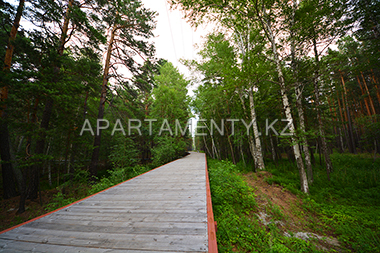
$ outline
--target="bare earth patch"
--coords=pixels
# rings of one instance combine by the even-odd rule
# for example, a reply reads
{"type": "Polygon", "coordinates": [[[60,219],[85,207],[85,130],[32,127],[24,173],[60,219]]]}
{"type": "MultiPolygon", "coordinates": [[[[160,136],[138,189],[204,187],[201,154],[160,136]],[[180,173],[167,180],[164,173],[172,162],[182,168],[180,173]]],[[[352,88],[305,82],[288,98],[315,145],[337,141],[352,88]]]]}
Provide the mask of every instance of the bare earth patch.
{"type": "MultiPolygon", "coordinates": [[[[0,231],[7,229],[29,220],[40,216],[45,214],[49,212],[47,209],[49,204],[53,204],[55,200],[54,196],[58,193],[58,189],[53,189],[49,190],[41,191],[41,197],[34,200],[26,200],[25,207],[25,212],[21,214],[16,214],[19,206],[19,202],[20,196],[9,199],[2,199],[0,202],[0,231]]],[[[84,197],[87,195],[84,195],[87,191],[88,186],[83,186],[81,187],[74,187],[65,189],[66,195],[62,198],[66,199],[71,198],[79,199],[84,197]]]]}
{"type": "Polygon", "coordinates": [[[40,203],[40,199],[33,200],[26,200],[25,207],[26,211],[21,214],[16,214],[19,206],[19,202],[20,196],[8,199],[4,199],[0,201],[0,232],[11,227],[19,224],[49,212],[45,210],[46,208],[46,204],[50,202],[53,197],[58,191],[54,189],[49,191],[43,191],[41,195],[42,205],[40,203]]]}
{"type": "Polygon", "coordinates": [[[313,242],[320,250],[339,252],[341,251],[338,240],[334,236],[329,226],[318,219],[318,216],[314,213],[309,212],[302,208],[302,200],[282,186],[274,184],[268,184],[266,178],[272,177],[271,173],[265,171],[261,171],[256,173],[251,172],[244,175],[246,182],[252,187],[256,189],[256,201],[258,205],[258,213],[255,214],[264,226],[268,226],[269,224],[274,223],[283,232],[285,236],[291,237],[295,237],[313,242]]]}

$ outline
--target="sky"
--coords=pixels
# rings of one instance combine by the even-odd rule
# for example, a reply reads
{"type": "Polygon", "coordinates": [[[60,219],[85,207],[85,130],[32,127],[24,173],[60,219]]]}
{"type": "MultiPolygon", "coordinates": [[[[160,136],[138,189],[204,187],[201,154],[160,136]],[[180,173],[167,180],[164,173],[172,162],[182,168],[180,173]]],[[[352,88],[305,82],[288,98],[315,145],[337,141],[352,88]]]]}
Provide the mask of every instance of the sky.
{"type": "MultiPolygon", "coordinates": [[[[155,36],[152,40],[154,41],[156,48],[156,56],[159,58],[163,58],[174,64],[185,77],[189,78],[191,74],[186,67],[179,62],[180,58],[187,59],[195,59],[197,50],[194,47],[195,44],[201,45],[203,40],[202,37],[206,36],[212,29],[212,27],[206,25],[195,28],[191,27],[189,23],[183,18],[183,14],[178,9],[173,10],[167,2],[169,0],[141,0],[145,8],[149,9],[158,13],[157,19],[157,26],[154,32],[155,36]]],[[[25,19],[20,22],[25,27],[32,26],[25,19]]],[[[7,0],[12,4],[16,6],[18,5],[18,0],[7,0]]]]}
{"type": "Polygon", "coordinates": [[[197,55],[197,50],[194,46],[195,44],[202,45],[203,41],[203,37],[207,35],[212,29],[212,27],[206,25],[195,28],[191,27],[189,23],[183,18],[183,14],[178,9],[174,10],[170,9],[170,4],[165,0],[142,0],[145,7],[158,13],[157,19],[157,26],[154,31],[155,37],[153,40],[156,47],[156,54],[158,58],[163,58],[174,64],[185,77],[190,78],[191,74],[186,67],[179,62],[180,59],[194,59],[197,55]]]}
{"type": "MultiPolygon", "coordinates": [[[[196,45],[202,46],[205,36],[213,30],[212,25],[203,25],[196,28],[193,27],[185,20],[181,11],[177,9],[171,9],[170,4],[165,0],[141,0],[145,8],[149,9],[158,13],[156,18],[157,24],[156,28],[153,32],[155,36],[152,40],[154,42],[156,49],[156,57],[165,59],[172,63],[176,67],[177,67],[180,73],[184,75],[186,79],[191,79],[191,73],[187,67],[180,63],[180,59],[195,59],[197,56],[197,50],[195,46],[196,45]]],[[[194,86],[188,86],[189,90],[188,95],[193,96],[193,91],[196,85],[194,86]]],[[[14,5],[17,5],[19,1],[13,0],[8,1],[14,5]]],[[[22,20],[22,25],[27,26],[31,26],[24,20],[22,20]]]]}
{"type": "MultiPolygon", "coordinates": [[[[156,37],[153,40],[156,47],[156,54],[158,58],[163,58],[171,62],[187,79],[191,79],[191,73],[186,66],[180,63],[179,59],[196,59],[198,50],[195,45],[201,46],[204,41],[204,37],[213,30],[212,25],[203,25],[196,28],[192,27],[183,17],[183,15],[179,9],[172,10],[166,0],[142,0],[145,7],[157,12],[158,14],[157,19],[157,26],[154,32],[156,37]]],[[[194,136],[195,127],[197,123],[198,116],[196,114],[194,119],[192,117],[192,135],[194,136]]],[[[196,88],[196,84],[188,87],[188,95],[193,96],[193,90],[196,88]]]]}

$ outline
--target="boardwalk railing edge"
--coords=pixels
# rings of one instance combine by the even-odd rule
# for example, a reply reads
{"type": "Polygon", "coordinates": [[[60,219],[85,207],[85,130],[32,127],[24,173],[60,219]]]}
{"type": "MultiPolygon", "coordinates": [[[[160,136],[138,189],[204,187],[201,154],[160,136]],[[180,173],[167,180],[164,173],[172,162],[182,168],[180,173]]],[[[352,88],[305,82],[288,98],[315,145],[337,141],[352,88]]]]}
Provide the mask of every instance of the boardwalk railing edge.
{"type": "Polygon", "coordinates": [[[217,241],[216,236],[216,224],[214,220],[211,195],[209,180],[208,171],[207,161],[207,157],[205,154],[205,163],[206,183],[206,187],[207,207],[207,211],[208,241],[208,253],[218,253],[217,241]]]}
{"type": "MultiPolygon", "coordinates": [[[[19,224],[7,229],[0,231],[0,234],[2,234],[27,224],[44,217],[63,209],[64,209],[82,201],[83,201],[96,195],[106,191],[117,186],[136,178],[141,176],[145,174],[158,169],[166,165],[174,162],[185,157],[186,156],[179,158],[168,163],[162,165],[158,167],[153,169],[134,177],[124,181],[120,183],[103,190],[94,194],[88,196],[82,199],[76,201],[65,206],[59,208],[55,210],[42,215],[27,221],[19,224]]],[[[207,167],[207,161],[206,163],[206,169],[207,167]]]]}

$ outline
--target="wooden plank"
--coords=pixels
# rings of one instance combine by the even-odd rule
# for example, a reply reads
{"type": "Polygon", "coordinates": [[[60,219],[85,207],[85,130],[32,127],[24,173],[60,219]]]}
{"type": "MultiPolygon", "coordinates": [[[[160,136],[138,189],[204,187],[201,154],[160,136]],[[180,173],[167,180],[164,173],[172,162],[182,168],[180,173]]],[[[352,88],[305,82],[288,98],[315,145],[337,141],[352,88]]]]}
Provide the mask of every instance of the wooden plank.
{"type": "Polygon", "coordinates": [[[159,168],[90,197],[27,224],[0,234],[0,252],[126,252],[144,253],[151,252],[207,252],[208,248],[207,209],[205,162],[205,155],[194,153],[184,158],[177,160],[159,168]]]}
{"type": "MultiPolygon", "coordinates": [[[[110,249],[90,247],[77,247],[65,245],[57,245],[43,244],[27,242],[8,240],[0,240],[0,245],[5,245],[5,247],[0,250],[0,252],[5,253],[20,253],[31,252],[31,251],[39,253],[53,253],[51,252],[58,253],[126,253],[125,249],[110,249]]],[[[129,253],[149,253],[156,252],[158,251],[132,250],[128,250],[129,253]]],[[[179,251],[159,251],[159,253],[173,253],[179,251]]],[[[194,253],[200,251],[186,251],[186,253],[194,253]]]]}
{"type": "MultiPolygon", "coordinates": [[[[51,220],[43,221],[39,220],[34,222],[31,224],[25,225],[25,227],[36,227],[43,228],[47,225],[51,225],[53,227],[50,229],[57,229],[61,225],[74,226],[98,226],[99,228],[120,227],[148,228],[155,228],[153,227],[162,228],[180,228],[187,229],[189,228],[202,229],[207,227],[207,222],[169,222],[163,221],[165,222],[153,221],[134,222],[130,221],[128,222],[122,221],[109,221],[105,220],[99,221],[94,221],[90,219],[86,221],[82,220],[75,220],[64,219],[60,220],[51,220]]],[[[73,230],[72,227],[67,230],[73,230]]],[[[86,229],[85,227],[81,229],[86,229]]]]}
{"type": "Polygon", "coordinates": [[[1,239],[11,239],[19,241],[29,242],[53,245],[66,245],[82,247],[88,247],[133,250],[160,250],[193,251],[198,251],[202,252],[207,250],[207,237],[200,235],[186,235],[178,234],[174,235],[158,234],[122,234],[94,232],[60,231],[45,229],[40,229],[21,227],[13,231],[1,235],[1,239]]]}
{"type": "Polygon", "coordinates": [[[101,223],[93,224],[95,223],[86,224],[84,223],[80,224],[79,222],[75,224],[71,223],[67,223],[59,222],[52,223],[40,222],[36,221],[24,227],[30,228],[34,228],[52,230],[66,231],[97,232],[111,233],[128,234],[165,234],[167,235],[172,234],[201,235],[207,232],[207,223],[172,223],[168,224],[156,223],[146,223],[142,222],[138,223],[127,223],[123,222],[118,224],[116,223],[106,223],[108,224],[101,223]]]}
{"type": "Polygon", "coordinates": [[[64,214],[55,214],[48,217],[50,219],[60,219],[90,221],[118,221],[141,222],[176,222],[207,222],[207,217],[203,214],[184,214],[180,213],[176,214],[171,213],[171,214],[166,213],[162,214],[151,214],[150,212],[148,216],[146,213],[134,213],[133,215],[127,214],[122,214],[112,213],[103,214],[96,216],[90,216],[85,213],[68,213],[64,214]]]}

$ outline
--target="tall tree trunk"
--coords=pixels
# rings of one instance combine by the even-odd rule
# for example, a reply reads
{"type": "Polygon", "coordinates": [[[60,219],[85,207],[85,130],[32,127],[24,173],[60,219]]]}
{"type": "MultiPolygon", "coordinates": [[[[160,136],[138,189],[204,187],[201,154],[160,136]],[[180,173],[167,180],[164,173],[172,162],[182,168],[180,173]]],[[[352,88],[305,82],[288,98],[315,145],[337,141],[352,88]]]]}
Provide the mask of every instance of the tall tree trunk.
{"type": "MultiPolygon", "coordinates": [[[[257,151],[255,145],[254,139],[253,139],[252,135],[250,135],[248,136],[248,140],[250,151],[250,152],[254,161],[255,167],[255,168],[259,168],[258,162],[257,159],[257,151]]],[[[246,120],[250,120],[249,119],[247,111],[242,94],[241,88],[240,90],[239,88],[238,95],[239,93],[239,98],[241,102],[243,108],[243,112],[246,118],[246,120]]]]}
{"type": "MultiPolygon", "coordinates": [[[[79,144],[74,140],[73,139],[71,151],[70,163],[73,167],[72,169],[72,173],[76,172],[75,171],[75,165],[74,167],[76,157],[78,154],[79,144]]],[[[83,122],[85,121],[87,112],[87,102],[89,94],[88,90],[86,93],[83,109],[83,116],[82,118],[83,122]]],[[[76,137],[80,136],[79,135],[77,132],[76,137]]],[[[71,176],[72,178],[72,175],[71,176]]]]}
{"type": "Polygon", "coordinates": [[[376,94],[378,101],[379,105],[380,103],[380,89],[377,84],[378,84],[378,80],[377,82],[375,75],[373,71],[373,69],[371,69],[371,71],[372,75],[371,75],[373,82],[375,85],[376,90],[376,94]]]}
{"type": "MultiPolygon", "coordinates": [[[[28,196],[27,179],[27,178],[31,178],[31,172],[32,166],[31,166],[29,167],[28,167],[26,172],[24,172],[22,183],[20,200],[19,203],[19,207],[17,213],[20,214],[24,212],[25,210],[25,202],[28,196]]],[[[27,122],[29,123],[33,126],[37,119],[36,115],[39,102],[39,97],[37,97],[33,108],[31,122],[27,122]]],[[[32,141],[31,136],[27,136],[26,149],[26,159],[29,159],[30,156],[31,142],[32,141]]]]}
{"type": "Polygon", "coordinates": [[[265,170],[265,166],[263,158],[261,143],[260,136],[257,123],[257,119],[254,102],[253,93],[253,86],[251,86],[249,92],[250,109],[251,119],[253,123],[252,125],[255,141],[255,151],[257,167],[258,170],[265,170]]]}
{"type": "MultiPolygon", "coordinates": [[[[103,79],[100,97],[100,101],[98,111],[98,115],[97,119],[100,120],[104,118],[104,110],[106,99],[107,89],[107,85],[109,77],[110,62],[111,58],[113,44],[117,27],[113,27],[112,31],[110,36],[111,36],[108,44],[107,53],[103,75],[103,79]]],[[[90,177],[91,181],[94,181],[97,175],[97,167],[99,159],[99,155],[101,140],[101,128],[99,131],[97,130],[94,138],[93,151],[90,165],[89,169],[91,178],[90,177]]]]}
{"type": "Polygon", "coordinates": [[[372,98],[367,85],[365,78],[362,71],[361,72],[361,76],[363,80],[363,82],[366,92],[367,93],[370,104],[373,114],[376,114],[376,112],[373,102],[372,98]]]}
{"type": "Polygon", "coordinates": [[[0,146],[0,151],[2,163],[1,166],[2,170],[3,188],[3,198],[6,199],[11,198],[17,196],[12,166],[9,142],[9,134],[7,124],[6,122],[2,122],[0,125],[0,143],[2,143],[0,146]]]}
{"type": "Polygon", "coordinates": [[[312,183],[313,181],[313,174],[311,160],[309,147],[307,141],[306,134],[305,119],[302,100],[303,100],[303,96],[301,86],[298,80],[298,69],[296,57],[295,38],[294,30],[295,20],[295,13],[298,7],[297,2],[293,0],[293,4],[291,24],[291,29],[290,33],[291,39],[291,53],[292,63],[293,75],[295,86],[296,104],[299,118],[301,134],[300,138],[303,149],[305,156],[305,161],[308,177],[309,182],[312,183]]]}
{"type": "Polygon", "coordinates": [[[227,136],[227,138],[229,145],[232,158],[233,164],[236,164],[237,162],[235,156],[235,154],[231,139],[230,135],[228,133],[228,129],[225,123],[224,125],[227,136]]]}
{"type": "Polygon", "coordinates": [[[353,129],[352,125],[351,116],[348,104],[347,97],[347,91],[342,73],[340,71],[340,75],[342,83],[344,90],[345,99],[343,101],[343,105],[345,106],[347,117],[346,119],[348,123],[348,138],[350,150],[350,152],[356,154],[356,147],[353,134],[353,129]]]}
{"type": "MultiPolygon", "coordinates": [[[[8,125],[6,121],[6,104],[0,108],[0,152],[2,163],[3,190],[3,194],[4,198],[9,198],[13,197],[17,195],[14,181],[10,150],[10,142],[9,134],[8,125]]],[[[17,34],[24,7],[25,0],[20,0],[15,17],[8,41],[4,62],[3,74],[7,75],[11,67],[14,48],[14,44],[17,34]]],[[[8,98],[9,84],[2,84],[0,90],[0,102],[5,103],[8,98]]]]}
{"type": "MultiPolygon", "coordinates": [[[[347,127],[345,122],[347,122],[346,117],[345,108],[344,104],[343,93],[342,94],[342,103],[340,102],[340,98],[338,90],[337,90],[336,94],[337,98],[339,111],[340,117],[341,126],[343,129],[344,134],[349,148],[349,150],[351,150],[350,145],[350,143],[346,129],[347,127]]],[[[342,152],[346,151],[345,150],[345,147],[342,133],[340,132],[341,141],[342,147],[342,152]]],[[[342,131],[341,127],[340,129],[339,127],[340,131],[342,131]]]]}
{"type": "MultiPolygon", "coordinates": [[[[44,154],[44,150],[46,137],[46,132],[48,131],[50,119],[53,111],[54,100],[50,97],[46,97],[45,107],[42,116],[40,126],[40,130],[38,135],[34,154],[38,156],[44,154]]],[[[28,191],[28,198],[33,199],[37,198],[39,189],[39,185],[40,175],[42,163],[39,157],[33,166],[32,165],[31,172],[31,176],[28,191]]],[[[64,46],[65,46],[70,18],[69,16],[74,0],[69,0],[68,5],[63,22],[62,28],[62,32],[60,38],[60,43],[58,46],[57,51],[59,56],[62,56],[64,51],[64,46]]],[[[53,71],[55,76],[53,82],[59,82],[58,78],[60,70],[60,66],[55,66],[53,71]]]]}
{"type": "Polygon", "coordinates": [[[312,183],[313,181],[313,173],[311,159],[310,151],[309,146],[307,141],[306,132],[305,120],[303,107],[302,100],[303,97],[302,92],[299,87],[297,82],[296,86],[297,86],[295,90],[296,96],[296,101],[299,119],[300,124],[301,136],[300,135],[301,142],[305,156],[305,162],[307,170],[308,178],[309,182],[312,183]]]}
{"type": "Polygon", "coordinates": [[[19,192],[21,194],[23,187],[23,175],[21,170],[18,164],[17,159],[15,154],[14,149],[11,142],[9,142],[10,154],[12,162],[12,168],[14,176],[16,180],[19,192]]]}
{"type": "Polygon", "coordinates": [[[214,160],[215,158],[214,156],[213,153],[211,153],[208,147],[206,139],[205,140],[205,135],[203,135],[203,142],[206,149],[205,151],[209,154],[209,156],[213,158],[214,160]]]}
{"type": "MultiPolygon", "coordinates": [[[[368,97],[367,99],[365,96],[364,101],[366,108],[368,116],[372,116],[372,114],[369,107],[368,102],[368,97]]],[[[358,76],[356,76],[356,78],[357,80],[363,96],[364,95],[365,95],[361,82],[358,76]]]]}
{"type": "MultiPolygon", "coordinates": [[[[259,170],[265,170],[265,164],[263,158],[261,142],[259,133],[258,129],[256,111],[255,113],[255,108],[253,96],[253,86],[250,82],[249,87],[249,94],[250,112],[249,112],[252,123],[253,122],[252,126],[253,130],[254,138],[250,135],[249,138],[249,142],[251,153],[254,159],[255,164],[255,168],[259,170]]],[[[248,33],[248,45],[245,47],[242,36],[240,35],[236,37],[239,39],[238,42],[241,52],[243,56],[243,62],[247,54],[250,49],[250,37],[248,33]]],[[[246,109],[243,97],[242,98],[241,90],[239,90],[239,97],[241,101],[243,108],[245,116],[246,114],[246,109]]]]}
{"type": "MultiPolygon", "coordinates": [[[[280,87],[281,96],[285,113],[285,115],[289,125],[289,129],[292,134],[291,138],[292,142],[293,149],[299,172],[301,187],[302,192],[307,193],[309,192],[309,189],[307,177],[305,170],[304,165],[301,154],[299,145],[297,141],[294,124],[293,117],[291,113],[291,107],[286,92],[286,88],[285,81],[277,49],[275,37],[269,22],[259,15],[260,21],[262,24],[266,35],[270,42],[277,74],[278,76],[280,87]]],[[[263,11],[263,15],[267,15],[265,9],[263,11]]]]}
{"type": "MultiPolygon", "coordinates": [[[[17,34],[24,7],[25,0],[20,0],[19,3],[16,14],[10,34],[5,55],[3,71],[5,75],[9,72],[11,67],[14,48],[14,44],[17,34]]],[[[0,88],[0,100],[1,102],[5,102],[7,100],[8,96],[9,85],[7,84],[3,84],[4,86],[0,88]]],[[[6,108],[6,106],[2,107],[4,108],[0,108],[0,116],[2,119],[6,108]]]]}
{"type": "Polygon", "coordinates": [[[270,143],[271,151],[272,155],[272,159],[275,164],[277,164],[277,160],[276,157],[277,159],[276,151],[273,140],[273,138],[272,134],[269,135],[270,143]]]}
{"type": "Polygon", "coordinates": [[[322,152],[323,152],[325,162],[326,166],[326,170],[328,178],[329,181],[330,179],[330,174],[333,170],[332,164],[328,150],[327,145],[324,129],[324,123],[323,123],[321,111],[320,106],[320,98],[319,81],[318,83],[319,77],[319,71],[320,67],[319,60],[319,56],[317,47],[315,31],[313,26],[313,39],[312,37],[314,52],[315,62],[316,66],[315,70],[314,85],[315,101],[317,112],[318,127],[320,136],[322,152]]]}
{"type": "MultiPolygon", "coordinates": [[[[48,130],[49,123],[52,112],[53,106],[53,101],[50,99],[46,102],[45,107],[41,121],[40,128],[37,138],[35,150],[35,155],[40,155],[44,154],[44,150],[46,134],[48,130]]],[[[32,164],[31,171],[31,176],[28,189],[28,198],[32,199],[36,199],[38,196],[39,187],[40,179],[40,174],[42,166],[42,162],[39,157],[33,166],[32,164]]]]}
{"type": "Polygon", "coordinates": [[[242,139],[239,143],[239,147],[241,156],[241,158],[243,162],[244,167],[246,166],[246,162],[244,156],[243,145],[243,141],[242,139]]]}

